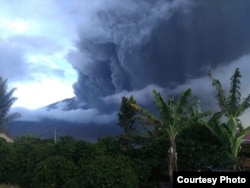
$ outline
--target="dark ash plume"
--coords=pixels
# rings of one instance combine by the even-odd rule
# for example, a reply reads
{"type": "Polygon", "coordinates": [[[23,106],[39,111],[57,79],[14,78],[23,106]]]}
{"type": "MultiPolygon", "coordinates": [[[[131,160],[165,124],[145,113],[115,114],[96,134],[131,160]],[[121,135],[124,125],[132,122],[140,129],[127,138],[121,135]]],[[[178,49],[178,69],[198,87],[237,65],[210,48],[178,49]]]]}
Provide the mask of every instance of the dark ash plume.
{"type": "Polygon", "coordinates": [[[79,39],[76,45],[76,50],[71,52],[68,56],[68,61],[78,70],[79,74],[78,80],[74,85],[75,94],[79,99],[85,103],[86,107],[97,108],[101,110],[108,110],[101,98],[126,90],[127,91],[139,90],[144,88],[151,84],[155,84],[163,88],[173,88],[183,83],[191,78],[197,78],[206,74],[208,68],[213,69],[220,65],[224,65],[250,52],[250,26],[249,21],[250,11],[250,1],[246,0],[220,0],[184,0],[173,1],[171,0],[154,0],[156,1],[144,0],[134,1],[130,0],[125,3],[112,3],[97,11],[93,17],[94,23],[92,27],[96,28],[92,33],[86,34],[83,27],[79,32],[79,39]]]}

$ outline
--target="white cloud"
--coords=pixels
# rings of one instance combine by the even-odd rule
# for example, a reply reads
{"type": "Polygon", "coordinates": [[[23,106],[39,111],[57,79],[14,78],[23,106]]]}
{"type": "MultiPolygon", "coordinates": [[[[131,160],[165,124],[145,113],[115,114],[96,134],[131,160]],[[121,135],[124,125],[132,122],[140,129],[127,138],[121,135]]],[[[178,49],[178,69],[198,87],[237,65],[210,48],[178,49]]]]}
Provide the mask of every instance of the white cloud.
{"type": "Polygon", "coordinates": [[[153,96],[152,92],[154,88],[157,92],[162,92],[164,89],[156,85],[151,84],[153,85],[148,85],[148,86],[140,90],[127,91],[123,91],[112,95],[109,95],[105,97],[103,97],[103,101],[107,103],[107,104],[112,103],[120,104],[121,102],[121,98],[124,96],[128,98],[131,96],[136,100],[138,104],[150,104],[153,100],[153,96]]]}
{"type": "Polygon", "coordinates": [[[17,89],[13,95],[14,96],[18,98],[18,99],[13,105],[13,107],[25,107],[29,109],[35,109],[64,99],[74,97],[74,94],[72,86],[70,81],[66,80],[62,80],[54,78],[46,78],[45,76],[40,78],[42,80],[35,83],[32,82],[28,83],[17,83],[13,84],[17,89]]]}
{"type": "Polygon", "coordinates": [[[10,112],[17,112],[21,114],[21,117],[18,118],[18,120],[23,121],[35,121],[33,122],[39,121],[45,118],[48,119],[56,120],[60,120],[69,122],[73,122],[86,124],[93,123],[102,125],[104,124],[108,124],[106,125],[113,123],[117,118],[117,112],[114,112],[110,114],[102,114],[96,109],[79,109],[64,111],[64,110],[60,108],[50,109],[42,108],[34,110],[30,110],[25,108],[14,107],[16,108],[12,108],[10,112]]]}
{"type": "Polygon", "coordinates": [[[68,64],[65,55],[72,46],[72,41],[75,37],[75,31],[70,21],[63,19],[67,17],[56,0],[46,0],[42,1],[31,0],[27,1],[0,1],[0,75],[8,80],[9,88],[17,88],[14,96],[18,98],[12,107],[23,107],[33,109],[53,103],[60,100],[75,96],[71,85],[77,80],[77,74],[72,65],[68,64]]]}

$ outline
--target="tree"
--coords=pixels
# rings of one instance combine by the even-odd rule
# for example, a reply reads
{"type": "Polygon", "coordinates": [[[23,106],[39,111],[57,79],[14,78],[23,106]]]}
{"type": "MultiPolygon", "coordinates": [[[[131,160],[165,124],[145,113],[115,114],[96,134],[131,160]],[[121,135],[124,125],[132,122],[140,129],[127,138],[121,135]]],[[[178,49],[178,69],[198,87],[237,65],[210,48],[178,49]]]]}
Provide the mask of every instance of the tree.
{"type": "Polygon", "coordinates": [[[16,163],[15,156],[15,152],[12,146],[14,146],[13,145],[9,143],[4,140],[0,139],[0,184],[2,183],[9,184],[7,183],[12,183],[13,179],[14,179],[12,175],[16,173],[15,171],[16,163]]]}
{"type": "Polygon", "coordinates": [[[40,139],[35,137],[31,135],[23,135],[15,139],[15,141],[12,145],[14,152],[12,159],[13,157],[13,162],[14,164],[12,168],[12,172],[8,176],[11,181],[7,183],[9,183],[21,186],[27,188],[34,187],[33,180],[35,176],[36,175],[35,170],[38,164],[46,159],[50,156],[51,156],[54,150],[54,144],[52,139],[50,140],[40,139]]]}
{"type": "Polygon", "coordinates": [[[21,116],[20,115],[19,113],[13,113],[9,114],[9,110],[13,104],[17,99],[17,98],[12,96],[16,89],[17,88],[10,89],[12,90],[7,91],[7,79],[3,79],[0,75],[0,127],[1,127],[10,121],[21,116]]]}
{"type": "MultiPolygon", "coordinates": [[[[33,179],[35,187],[40,188],[48,187],[53,188],[73,188],[77,187],[76,182],[77,166],[71,161],[62,156],[51,156],[37,164],[37,167],[35,168],[34,179],[33,179]]],[[[80,180],[84,180],[84,178],[80,180]]]]}
{"type": "Polygon", "coordinates": [[[135,119],[133,117],[136,115],[137,111],[129,104],[136,104],[136,102],[133,97],[134,96],[130,96],[130,98],[123,96],[120,108],[120,112],[118,114],[119,121],[118,124],[119,125],[124,128],[124,131],[126,135],[129,135],[133,129],[133,125],[135,121],[135,119]]]}
{"type": "Polygon", "coordinates": [[[102,154],[104,155],[98,155],[88,160],[82,158],[77,165],[78,167],[78,174],[77,179],[79,180],[78,187],[82,187],[101,188],[99,187],[112,188],[116,187],[123,188],[138,188],[138,178],[135,172],[131,162],[127,157],[121,155],[113,156],[102,154]]]}
{"type": "Polygon", "coordinates": [[[180,96],[177,100],[172,96],[167,102],[162,98],[161,94],[155,90],[153,90],[154,100],[159,112],[160,118],[157,117],[147,110],[140,106],[132,103],[131,106],[135,108],[142,116],[138,117],[143,121],[150,122],[154,127],[154,129],[149,131],[152,136],[159,137],[163,137],[167,136],[170,141],[170,146],[168,150],[169,156],[168,155],[169,161],[169,173],[170,181],[172,181],[173,175],[173,171],[178,171],[177,164],[177,154],[176,141],[176,137],[181,131],[185,127],[189,125],[197,122],[202,123],[207,113],[201,113],[199,101],[197,97],[194,97],[189,100],[192,94],[190,89],[183,91],[180,96]]]}
{"type": "Polygon", "coordinates": [[[178,147],[178,163],[179,169],[177,170],[184,171],[194,171],[201,170],[205,167],[210,167],[216,169],[229,169],[234,165],[235,161],[231,154],[227,151],[225,149],[223,145],[217,137],[210,131],[207,128],[204,124],[198,125],[200,124],[194,124],[187,127],[179,134],[177,138],[176,143],[178,147]]]}
{"type": "Polygon", "coordinates": [[[242,138],[248,134],[250,130],[250,126],[246,127],[243,126],[240,117],[250,106],[250,94],[245,98],[241,99],[240,84],[240,78],[242,77],[239,68],[236,68],[234,73],[230,80],[231,80],[231,85],[228,96],[226,96],[226,92],[223,89],[219,80],[215,79],[212,75],[211,71],[209,71],[209,76],[212,82],[212,86],[216,89],[217,93],[216,97],[220,108],[220,111],[214,114],[210,121],[209,127],[212,132],[224,143],[226,148],[230,151],[235,158],[238,156],[240,149],[242,138]],[[225,116],[226,121],[222,123],[219,121],[225,116]]]}

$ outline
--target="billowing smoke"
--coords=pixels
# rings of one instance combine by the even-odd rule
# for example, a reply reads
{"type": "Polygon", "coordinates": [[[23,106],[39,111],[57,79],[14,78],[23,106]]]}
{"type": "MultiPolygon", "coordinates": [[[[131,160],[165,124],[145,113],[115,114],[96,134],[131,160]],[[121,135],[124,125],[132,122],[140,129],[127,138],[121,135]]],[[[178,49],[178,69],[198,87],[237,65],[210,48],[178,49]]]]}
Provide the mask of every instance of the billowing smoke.
{"type": "MultiPolygon", "coordinates": [[[[167,100],[171,94],[175,96],[187,88],[191,88],[194,95],[198,96],[204,109],[216,110],[218,106],[215,96],[215,92],[207,73],[210,68],[214,76],[220,80],[224,89],[228,92],[230,85],[230,78],[238,66],[242,75],[241,84],[241,91],[242,97],[246,97],[250,92],[249,82],[250,78],[250,18],[250,0],[81,0],[61,0],[45,1],[41,4],[33,0],[29,9],[20,9],[29,17],[37,17],[39,23],[49,24],[44,31],[45,36],[29,36],[17,35],[0,41],[0,57],[3,62],[9,62],[0,64],[0,73],[5,77],[11,77],[11,81],[30,80],[37,80],[42,75],[64,78],[67,69],[60,63],[56,66],[47,66],[47,62],[64,61],[63,57],[58,59],[53,57],[51,61],[39,57],[37,63],[28,64],[26,53],[41,53],[41,57],[45,54],[56,54],[58,49],[68,52],[66,56],[67,60],[75,69],[78,73],[78,79],[73,86],[76,97],[63,100],[36,110],[18,109],[10,109],[21,113],[21,123],[17,122],[18,127],[9,125],[8,133],[19,135],[29,131],[41,136],[54,134],[56,128],[58,135],[72,134],[78,137],[97,138],[106,135],[121,133],[122,131],[119,126],[112,126],[117,124],[117,114],[122,97],[133,95],[137,103],[153,110],[157,110],[153,104],[152,90],[156,88],[167,100]],[[38,14],[33,15],[36,9],[38,14]],[[50,18],[52,22],[46,23],[50,18]],[[45,131],[41,132],[41,126],[45,131]]],[[[244,114],[243,120],[245,125],[249,125],[249,114],[244,114]]],[[[66,76],[62,83],[66,85],[65,81],[70,77],[66,76]]],[[[21,13],[19,9],[13,17],[21,13]]],[[[13,8],[12,3],[9,7],[13,8]]],[[[61,52],[57,55],[62,56],[61,52]]]]}
{"type": "MultiPolygon", "coordinates": [[[[130,0],[126,1],[108,1],[97,9],[92,15],[88,27],[83,24],[79,30],[79,37],[76,43],[76,49],[72,50],[68,55],[68,60],[79,73],[78,81],[73,85],[75,93],[79,100],[85,104],[87,108],[97,108],[101,111],[106,111],[111,110],[110,106],[105,106],[105,102],[111,101],[112,96],[116,97],[125,92],[144,91],[151,85],[170,90],[191,82],[186,82],[191,79],[195,80],[203,76],[207,76],[208,69],[213,69],[230,64],[234,61],[250,52],[250,26],[249,22],[250,12],[250,1],[246,0],[161,0],[130,0]]],[[[208,82],[200,86],[203,87],[210,87],[208,82]]],[[[231,71],[227,74],[232,75],[233,71],[231,71]]],[[[202,88],[196,87],[197,91],[202,88]]],[[[229,77],[224,78],[229,80],[229,77]]]]}

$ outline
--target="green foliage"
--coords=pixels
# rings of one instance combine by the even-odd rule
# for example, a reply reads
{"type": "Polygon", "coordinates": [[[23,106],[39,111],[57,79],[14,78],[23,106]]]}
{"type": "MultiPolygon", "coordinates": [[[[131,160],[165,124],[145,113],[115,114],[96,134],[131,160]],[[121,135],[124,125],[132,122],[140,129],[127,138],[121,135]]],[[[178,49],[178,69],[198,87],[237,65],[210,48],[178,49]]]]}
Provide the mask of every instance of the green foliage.
{"type": "Polygon", "coordinates": [[[206,111],[205,113],[201,112],[200,108],[200,104],[198,98],[192,96],[191,89],[187,89],[181,93],[178,99],[171,97],[167,102],[163,99],[160,93],[153,89],[154,99],[155,103],[159,112],[160,118],[154,115],[150,112],[142,107],[136,104],[131,104],[131,106],[135,108],[141,115],[138,118],[143,121],[149,122],[153,125],[153,129],[148,131],[150,135],[156,138],[166,137],[170,140],[170,145],[168,150],[169,154],[168,156],[169,162],[169,177],[172,182],[172,175],[173,171],[178,171],[177,164],[177,156],[176,137],[184,128],[197,123],[205,123],[206,121],[205,117],[211,113],[206,111]]]}
{"type": "Polygon", "coordinates": [[[204,125],[195,124],[186,128],[180,134],[177,140],[180,171],[196,171],[202,168],[202,166],[212,166],[213,168],[224,169],[231,169],[232,165],[235,162],[231,154],[226,151],[218,138],[213,135],[204,125]]]}
{"type": "Polygon", "coordinates": [[[226,96],[226,92],[222,89],[220,81],[214,78],[211,72],[209,72],[210,79],[212,80],[212,84],[215,88],[218,94],[216,95],[220,109],[220,111],[214,114],[210,121],[208,128],[212,131],[213,134],[217,136],[224,145],[227,150],[229,150],[236,159],[240,150],[240,146],[242,138],[248,134],[250,130],[250,126],[246,127],[243,127],[240,117],[250,106],[250,94],[245,98],[241,99],[240,86],[240,81],[241,75],[238,67],[231,78],[231,85],[228,97],[226,96]],[[224,117],[222,116],[226,117],[226,121],[221,123],[220,120],[224,117]]]}
{"type": "Polygon", "coordinates": [[[168,164],[166,158],[166,146],[170,145],[169,141],[167,138],[161,137],[163,138],[147,138],[146,142],[144,141],[145,142],[141,147],[132,149],[129,153],[129,157],[132,162],[136,165],[133,165],[140,181],[140,187],[154,187],[158,185],[160,181],[165,181],[169,180],[168,173],[168,164]]]}
{"type": "Polygon", "coordinates": [[[130,96],[130,98],[124,97],[122,97],[122,100],[120,108],[120,112],[118,114],[118,125],[119,125],[124,128],[125,135],[126,134],[130,134],[133,129],[133,124],[135,123],[135,119],[133,117],[136,115],[137,111],[133,108],[132,108],[130,104],[136,104],[136,102],[133,97],[134,96],[130,96]]]}
{"type": "Polygon", "coordinates": [[[78,172],[78,186],[84,188],[84,187],[89,188],[111,188],[115,187],[124,188],[130,187],[131,188],[138,188],[138,180],[136,175],[127,157],[121,156],[117,156],[115,157],[107,155],[100,155],[88,160],[82,158],[78,164],[79,168],[78,172]]]}
{"type": "Polygon", "coordinates": [[[81,158],[85,158],[87,160],[92,158],[96,155],[98,154],[98,153],[93,143],[90,143],[83,140],[79,140],[74,144],[77,146],[74,146],[76,150],[75,151],[73,157],[73,161],[76,165],[78,163],[81,158]]]}
{"type": "Polygon", "coordinates": [[[222,115],[226,116],[227,118],[232,117],[236,118],[238,124],[236,125],[240,128],[241,127],[241,123],[238,117],[242,115],[245,111],[247,109],[250,107],[250,94],[245,98],[241,99],[240,84],[240,79],[242,76],[240,72],[239,68],[236,68],[234,73],[232,77],[230,78],[231,82],[230,87],[229,94],[230,95],[226,96],[226,92],[223,89],[219,80],[215,79],[212,75],[211,71],[209,72],[209,76],[212,81],[212,86],[214,86],[217,92],[217,95],[216,95],[219,106],[221,110],[222,115]]]}
{"type": "Polygon", "coordinates": [[[18,186],[12,185],[0,184],[0,188],[21,188],[18,186]]]}
{"type": "Polygon", "coordinates": [[[36,188],[45,188],[43,187],[50,188],[74,188],[78,187],[76,184],[76,165],[71,161],[62,156],[52,156],[43,161],[38,164],[36,168],[34,174],[35,172],[34,184],[36,188]]]}
{"type": "Polygon", "coordinates": [[[170,138],[175,138],[183,128],[193,123],[201,121],[205,121],[207,116],[211,114],[211,112],[201,112],[200,107],[200,103],[197,97],[192,97],[191,89],[187,89],[181,93],[178,99],[172,97],[167,101],[164,100],[159,92],[153,91],[155,103],[159,112],[160,118],[150,112],[142,107],[136,104],[131,104],[131,106],[135,108],[141,115],[136,117],[142,121],[151,123],[155,128],[149,130],[150,134],[156,136],[156,137],[167,136],[170,138]]]}
{"type": "Polygon", "coordinates": [[[19,117],[21,115],[18,113],[9,113],[9,110],[13,104],[17,99],[17,98],[12,96],[16,89],[17,88],[14,88],[8,91],[7,88],[7,82],[6,78],[5,81],[0,75],[0,127],[12,120],[19,117]]]}
{"type": "Polygon", "coordinates": [[[71,136],[63,136],[58,140],[54,146],[55,150],[54,156],[55,155],[63,156],[69,160],[73,161],[77,161],[77,156],[75,156],[75,153],[77,149],[77,144],[76,146],[77,141],[71,136]]]}
{"type": "Polygon", "coordinates": [[[15,141],[12,145],[15,152],[14,157],[15,165],[12,169],[16,172],[10,175],[14,184],[18,184],[22,187],[27,187],[25,188],[33,187],[32,180],[34,177],[37,164],[44,160],[49,156],[50,156],[50,152],[52,152],[53,147],[52,143],[53,144],[52,140],[43,140],[33,137],[34,136],[25,135],[15,140],[15,141]]]}
{"type": "Polygon", "coordinates": [[[0,181],[1,183],[5,183],[7,184],[12,182],[12,178],[11,174],[14,174],[15,172],[16,161],[15,160],[15,152],[13,148],[11,143],[9,143],[4,140],[0,139],[0,181]]]}
{"type": "Polygon", "coordinates": [[[119,138],[114,137],[110,136],[109,136],[102,138],[98,140],[97,146],[97,150],[98,148],[100,154],[108,155],[113,156],[115,156],[123,154],[122,145],[123,145],[122,142],[120,142],[119,138]]]}

